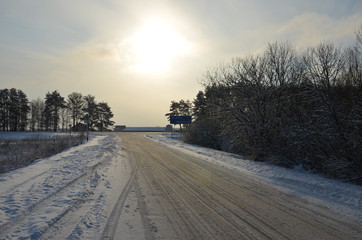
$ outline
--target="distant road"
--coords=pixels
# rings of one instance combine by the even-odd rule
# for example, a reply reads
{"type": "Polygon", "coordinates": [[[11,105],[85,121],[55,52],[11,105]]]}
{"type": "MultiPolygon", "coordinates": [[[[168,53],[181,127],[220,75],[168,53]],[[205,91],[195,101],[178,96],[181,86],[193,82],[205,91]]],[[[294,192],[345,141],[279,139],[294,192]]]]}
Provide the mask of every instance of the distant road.
{"type": "Polygon", "coordinates": [[[269,185],[258,182],[250,177],[216,166],[187,154],[167,147],[146,138],[141,133],[119,133],[133,168],[130,180],[120,196],[119,209],[115,206],[113,217],[118,214],[119,220],[117,225],[108,224],[104,237],[118,239],[362,239],[362,224],[351,219],[337,215],[322,207],[311,204],[306,201],[287,194],[269,185]],[[119,213],[121,207],[124,209],[119,213]]]}
{"type": "Polygon", "coordinates": [[[165,127],[127,127],[120,132],[163,132],[165,131],[165,127]]]}

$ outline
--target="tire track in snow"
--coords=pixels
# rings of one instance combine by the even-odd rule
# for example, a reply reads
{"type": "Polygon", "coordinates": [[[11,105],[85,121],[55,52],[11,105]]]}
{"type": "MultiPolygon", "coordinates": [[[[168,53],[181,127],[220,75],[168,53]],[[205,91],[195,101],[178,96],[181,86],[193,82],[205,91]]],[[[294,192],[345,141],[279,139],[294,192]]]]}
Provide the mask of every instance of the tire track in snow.
{"type": "MultiPolygon", "coordinates": [[[[114,140],[111,140],[110,143],[105,146],[104,150],[111,154],[105,157],[104,159],[89,167],[89,169],[79,176],[63,186],[56,192],[50,195],[45,197],[39,201],[30,206],[20,214],[11,220],[0,227],[0,237],[5,237],[9,235],[15,229],[22,226],[31,216],[45,207],[49,206],[59,198],[65,195],[66,192],[76,186],[76,185],[84,183],[87,179],[91,178],[93,174],[95,174],[98,169],[103,167],[108,164],[111,160],[117,153],[117,151],[110,151],[109,146],[114,144],[114,140]]],[[[52,219],[47,227],[38,231],[44,232],[71,210],[74,204],[78,204],[87,194],[87,190],[83,191],[79,193],[82,193],[74,198],[72,204],[63,210],[62,214],[61,214],[52,219]]]]}
{"type": "Polygon", "coordinates": [[[140,162],[140,160],[138,159],[133,169],[130,177],[120,195],[117,201],[117,202],[113,208],[102,234],[102,239],[106,240],[110,240],[114,239],[115,234],[118,223],[124,204],[131,189],[134,179],[137,174],[140,162]]]}
{"type": "Polygon", "coordinates": [[[149,236],[153,239],[312,239],[360,239],[362,231],[360,223],[332,212],[325,208],[315,205],[286,193],[280,191],[272,186],[254,180],[248,176],[215,166],[184,153],[146,141],[142,136],[130,133],[124,135],[123,141],[128,142],[128,147],[134,152],[138,152],[141,160],[138,179],[141,200],[148,211],[144,212],[144,218],[148,219],[154,233],[146,232],[146,237],[149,236]]]}

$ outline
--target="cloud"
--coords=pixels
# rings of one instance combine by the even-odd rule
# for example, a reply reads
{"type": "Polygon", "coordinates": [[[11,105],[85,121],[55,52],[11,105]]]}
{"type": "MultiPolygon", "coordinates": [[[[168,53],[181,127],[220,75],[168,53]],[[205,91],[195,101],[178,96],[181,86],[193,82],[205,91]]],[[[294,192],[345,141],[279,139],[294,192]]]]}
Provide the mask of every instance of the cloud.
{"type": "Polygon", "coordinates": [[[355,32],[362,23],[362,14],[358,13],[353,15],[336,18],[334,18],[324,14],[313,12],[304,12],[291,17],[290,19],[280,23],[268,23],[249,30],[244,31],[238,36],[231,41],[230,39],[225,39],[219,44],[226,46],[224,50],[230,54],[228,55],[239,56],[262,53],[265,49],[268,43],[279,41],[287,41],[297,48],[302,50],[309,47],[313,47],[324,41],[330,42],[347,47],[353,45],[355,40],[355,32]]]}
{"type": "Polygon", "coordinates": [[[71,50],[66,52],[65,55],[69,61],[70,60],[73,63],[80,63],[86,61],[87,61],[110,60],[115,61],[117,60],[119,56],[116,45],[109,43],[111,44],[97,44],[81,45],[71,50]]]}
{"type": "Polygon", "coordinates": [[[338,44],[343,44],[350,45],[353,41],[355,31],[362,22],[362,14],[357,14],[350,16],[336,19],[325,15],[312,12],[305,12],[291,19],[288,23],[274,30],[274,34],[271,34],[274,38],[282,40],[287,40],[293,43],[299,48],[303,48],[313,46],[323,41],[329,41],[338,44]]]}

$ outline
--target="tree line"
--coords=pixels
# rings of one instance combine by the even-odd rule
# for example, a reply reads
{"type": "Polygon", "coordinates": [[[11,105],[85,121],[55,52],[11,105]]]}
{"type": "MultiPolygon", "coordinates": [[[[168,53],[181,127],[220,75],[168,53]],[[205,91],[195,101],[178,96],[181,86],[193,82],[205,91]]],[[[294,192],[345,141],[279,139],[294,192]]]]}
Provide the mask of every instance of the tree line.
{"type": "Polygon", "coordinates": [[[81,131],[82,123],[88,122],[91,129],[97,128],[101,131],[115,123],[112,120],[113,114],[109,105],[105,102],[96,102],[95,96],[89,95],[84,96],[80,93],[74,92],[68,95],[66,100],[58,91],[48,92],[44,99],[39,98],[29,102],[26,94],[20,89],[10,88],[12,89],[0,89],[0,130],[5,131],[23,131],[27,130],[34,131],[52,131],[65,130],[70,128],[75,131],[81,131]]]}
{"type": "Polygon", "coordinates": [[[229,63],[220,65],[206,72],[203,78],[204,90],[198,93],[192,104],[193,121],[185,137],[186,141],[244,155],[257,161],[264,161],[287,167],[301,166],[307,169],[332,177],[361,184],[362,180],[362,25],[356,35],[356,45],[347,48],[343,48],[334,44],[325,42],[304,51],[297,51],[290,43],[270,43],[262,54],[253,56],[235,58],[229,63]]]}

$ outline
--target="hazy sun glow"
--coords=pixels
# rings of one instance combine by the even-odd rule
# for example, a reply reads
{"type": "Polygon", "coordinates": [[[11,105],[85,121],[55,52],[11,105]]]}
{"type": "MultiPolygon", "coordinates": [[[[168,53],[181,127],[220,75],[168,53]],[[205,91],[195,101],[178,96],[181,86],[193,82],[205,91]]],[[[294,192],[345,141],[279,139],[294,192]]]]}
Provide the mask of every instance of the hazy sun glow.
{"type": "Polygon", "coordinates": [[[132,69],[138,72],[160,72],[169,69],[172,60],[179,55],[187,54],[191,47],[190,43],[183,38],[180,33],[176,32],[172,26],[165,22],[158,20],[147,21],[129,40],[131,49],[129,50],[134,62],[132,69]]]}

